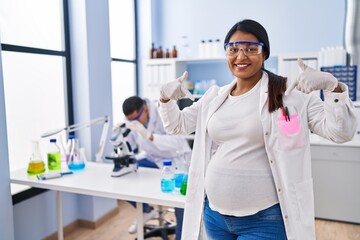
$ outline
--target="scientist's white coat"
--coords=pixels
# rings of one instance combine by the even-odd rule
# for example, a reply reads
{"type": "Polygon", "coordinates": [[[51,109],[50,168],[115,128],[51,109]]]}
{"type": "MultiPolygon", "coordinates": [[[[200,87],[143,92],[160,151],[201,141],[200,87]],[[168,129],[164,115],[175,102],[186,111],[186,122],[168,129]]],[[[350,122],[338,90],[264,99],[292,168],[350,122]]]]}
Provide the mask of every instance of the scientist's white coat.
{"type": "MultiPolygon", "coordinates": [[[[298,114],[298,119],[300,126],[300,131],[295,134],[286,135],[282,133],[278,117],[282,115],[281,109],[270,114],[268,110],[268,75],[264,72],[261,80],[260,95],[260,105],[253,110],[259,111],[262,124],[265,146],[284,220],[288,240],[310,240],[315,239],[313,184],[311,173],[311,166],[310,143],[309,137],[310,131],[323,137],[339,143],[351,140],[356,130],[356,119],[352,103],[348,97],[347,85],[341,84],[344,93],[336,93],[326,92],[324,102],[319,98],[317,93],[305,94],[295,90],[288,96],[284,96],[284,105],[288,107],[291,115],[298,114]]],[[[174,100],[167,103],[160,103],[160,114],[163,120],[165,128],[171,134],[188,134],[196,131],[191,162],[185,208],[182,237],[183,240],[207,239],[203,233],[202,218],[205,193],[204,188],[204,182],[207,166],[217,147],[211,140],[207,132],[207,126],[209,118],[223,104],[237,80],[234,80],[231,84],[221,87],[213,86],[194,104],[180,111],[174,100]]],[[[234,111],[241,111],[241,109],[234,109],[234,111]]]]}

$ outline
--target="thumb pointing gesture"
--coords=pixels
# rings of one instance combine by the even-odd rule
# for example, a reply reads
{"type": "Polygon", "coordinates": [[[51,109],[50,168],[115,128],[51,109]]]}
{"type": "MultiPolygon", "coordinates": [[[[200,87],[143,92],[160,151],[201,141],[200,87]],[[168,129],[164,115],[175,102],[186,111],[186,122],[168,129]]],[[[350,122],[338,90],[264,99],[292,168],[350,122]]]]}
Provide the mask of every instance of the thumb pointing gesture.
{"type": "Polygon", "coordinates": [[[303,71],[297,78],[289,87],[285,92],[285,96],[289,95],[291,91],[295,88],[300,91],[307,93],[318,90],[333,91],[338,84],[338,80],[334,76],[327,72],[322,72],[314,69],[304,64],[302,60],[298,58],[298,65],[303,71]]]}
{"type": "Polygon", "coordinates": [[[193,102],[195,99],[194,97],[183,84],[185,80],[186,80],[188,76],[188,72],[186,71],[185,71],[182,76],[173,81],[171,81],[162,85],[160,92],[160,97],[165,100],[169,99],[178,100],[184,97],[189,97],[193,102]]]}
{"type": "MultiPolygon", "coordinates": [[[[299,78],[296,78],[295,81],[292,82],[285,92],[285,96],[288,96],[293,89],[298,86],[299,80],[299,78]]],[[[299,59],[297,61],[298,65],[302,71],[305,71],[308,66],[305,64],[301,58],[297,58],[299,59]]]]}

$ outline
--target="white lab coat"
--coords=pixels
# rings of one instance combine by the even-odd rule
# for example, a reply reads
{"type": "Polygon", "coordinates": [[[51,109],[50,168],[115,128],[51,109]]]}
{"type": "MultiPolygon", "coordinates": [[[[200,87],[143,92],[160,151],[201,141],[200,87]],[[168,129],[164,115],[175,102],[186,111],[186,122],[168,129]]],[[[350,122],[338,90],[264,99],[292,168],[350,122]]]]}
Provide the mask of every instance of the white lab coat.
{"type": "Polygon", "coordinates": [[[147,105],[149,110],[149,121],[147,127],[148,131],[152,132],[154,139],[153,141],[144,138],[136,132],[131,131],[127,137],[127,140],[134,150],[135,146],[139,147],[140,153],[136,157],[137,160],[145,158],[156,163],[159,168],[163,167],[162,166],[162,161],[165,159],[177,159],[179,155],[191,152],[191,150],[187,141],[184,136],[179,136],[169,135],[165,130],[157,109],[156,104],[147,99],[145,99],[147,105]]]}
{"type": "MultiPolygon", "coordinates": [[[[297,113],[300,126],[300,132],[286,136],[281,133],[278,117],[282,114],[281,109],[269,114],[268,109],[268,75],[264,72],[261,80],[260,95],[260,105],[253,110],[259,111],[262,124],[264,141],[283,216],[288,240],[310,240],[315,239],[313,185],[311,173],[311,161],[309,135],[311,131],[323,137],[339,143],[351,140],[356,130],[356,119],[352,103],[348,96],[347,86],[341,83],[341,87],[346,90],[342,93],[325,93],[324,103],[315,93],[307,94],[294,90],[290,95],[283,98],[284,105],[289,107],[290,113],[297,113]]],[[[171,134],[187,134],[196,131],[190,168],[182,235],[182,240],[189,240],[206,239],[203,229],[202,222],[203,205],[205,196],[204,187],[204,181],[207,167],[212,155],[216,149],[216,145],[211,140],[207,132],[207,126],[209,119],[225,100],[236,83],[235,79],[231,84],[221,87],[215,86],[211,88],[194,104],[180,111],[175,102],[161,103],[159,111],[164,123],[165,129],[171,134]]],[[[241,111],[241,109],[234,109],[234,111],[241,111]]]]}

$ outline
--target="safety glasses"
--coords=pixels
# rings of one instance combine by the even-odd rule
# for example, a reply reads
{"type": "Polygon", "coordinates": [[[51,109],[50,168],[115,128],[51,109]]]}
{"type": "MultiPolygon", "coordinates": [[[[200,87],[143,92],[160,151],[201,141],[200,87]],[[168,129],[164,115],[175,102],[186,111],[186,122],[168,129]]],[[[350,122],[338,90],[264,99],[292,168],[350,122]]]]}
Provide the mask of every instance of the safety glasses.
{"type": "Polygon", "coordinates": [[[231,42],[224,44],[225,52],[226,50],[226,55],[231,57],[236,56],[237,56],[240,54],[240,50],[242,50],[245,55],[248,56],[252,56],[260,54],[262,52],[262,48],[264,45],[263,43],[257,42],[240,41],[238,42],[231,42]]]}
{"type": "Polygon", "coordinates": [[[140,119],[144,111],[144,105],[140,110],[137,116],[133,118],[126,118],[130,121],[135,121],[140,119]]]}

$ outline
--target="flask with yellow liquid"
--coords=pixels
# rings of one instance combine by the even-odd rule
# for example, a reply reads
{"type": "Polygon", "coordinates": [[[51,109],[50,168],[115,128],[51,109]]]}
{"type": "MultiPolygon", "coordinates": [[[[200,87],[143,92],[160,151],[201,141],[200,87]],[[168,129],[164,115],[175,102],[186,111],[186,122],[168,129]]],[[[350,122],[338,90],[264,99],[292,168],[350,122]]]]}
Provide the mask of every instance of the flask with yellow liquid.
{"type": "Polygon", "coordinates": [[[39,146],[39,142],[37,141],[33,141],[33,152],[31,156],[27,171],[28,174],[31,175],[36,175],[45,172],[45,165],[42,159],[40,152],[39,146]]]}

